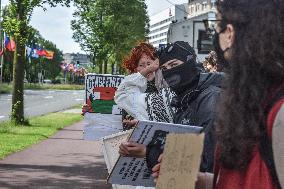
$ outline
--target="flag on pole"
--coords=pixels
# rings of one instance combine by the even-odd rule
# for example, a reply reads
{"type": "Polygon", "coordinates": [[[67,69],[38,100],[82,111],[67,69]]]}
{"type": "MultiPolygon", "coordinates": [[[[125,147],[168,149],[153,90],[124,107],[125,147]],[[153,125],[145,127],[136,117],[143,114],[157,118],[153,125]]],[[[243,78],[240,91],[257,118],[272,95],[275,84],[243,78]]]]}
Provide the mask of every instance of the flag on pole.
{"type": "Polygon", "coordinates": [[[52,60],[54,56],[54,52],[52,51],[46,50],[46,58],[50,60],[52,60]]]}
{"type": "Polygon", "coordinates": [[[26,46],[26,55],[27,57],[31,57],[32,53],[32,49],[30,47],[26,46]]]}
{"type": "Polygon", "coordinates": [[[39,54],[38,56],[37,51],[36,49],[32,49],[31,53],[31,57],[35,58],[39,58],[39,54]]]}
{"type": "Polygon", "coordinates": [[[13,39],[9,39],[11,38],[7,36],[5,38],[4,44],[5,42],[5,47],[7,50],[12,52],[16,50],[15,49],[16,45],[14,40],[13,39]]]}
{"type": "Polygon", "coordinates": [[[37,51],[36,51],[39,56],[46,56],[46,51],[43,49],[37,49],[37,51]]]}

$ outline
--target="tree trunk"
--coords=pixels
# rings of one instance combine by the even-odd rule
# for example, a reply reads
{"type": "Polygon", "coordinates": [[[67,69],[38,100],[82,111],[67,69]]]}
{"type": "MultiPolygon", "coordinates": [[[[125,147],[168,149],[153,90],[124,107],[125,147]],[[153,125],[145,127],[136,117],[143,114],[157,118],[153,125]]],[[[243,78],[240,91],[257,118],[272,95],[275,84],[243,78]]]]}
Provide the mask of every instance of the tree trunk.
{"type": "Polygon", "coordinates": [[[15,38],[16,46],[14,54],[13,69],[13,79],[12,100],[12,108],[11,119],[15,121],[16,124],[20,124],[25,123],[24,114],[24,81],[23,83],[24,78],[25,58],[25,41],[27,34],[27,24],[26,20],[24,7],[21,1],[20,0],[17,4],[17,16],[19,21],[21,21],[19,25],[19,33],[15,38]]]}
{"type": "Polygon", "coordinates": [[[24,123],[24,98],[23,94],[24,90],[24,81],[23,83],[24,77],[24,70],[25,58],[24,53],[25,55],[25,49],[24,45],[20,42],[19,38],[21,37],[16,37],[16,46],[14,54],[13,69],[13,80],[12,101],[12,108],[11,119],[15,121],[18,124],[24,123]]]}
{"type": "Polygon", "coordinates": [[[108,63],[107,60],[104,60],[104,74],[107,74],[107,67],[108,63]]]}
{"type": "Polygon", "coordinates": [[[116,71],[115,68],[115,63],[112,63],[112,67],[111,65],[112,71],[112,75],[114,75],[116,71]]]}
{"type": "Polygon", "coordinates": [[[99,74],[102,74],[103,70],[103,66],[102,63],[99,63],[99,74]]]}

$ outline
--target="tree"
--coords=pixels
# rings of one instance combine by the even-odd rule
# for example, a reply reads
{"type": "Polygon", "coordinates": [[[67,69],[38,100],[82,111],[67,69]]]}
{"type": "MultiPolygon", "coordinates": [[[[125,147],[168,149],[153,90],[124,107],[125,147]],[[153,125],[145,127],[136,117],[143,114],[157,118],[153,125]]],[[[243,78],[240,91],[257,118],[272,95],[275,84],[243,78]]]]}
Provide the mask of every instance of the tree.
{"type": "Polygon", "coordinates": [[[27,78],[29,82],[36,82],[38,77],[37,74],[43,70],[44,70],[45,74],[45,78],[48,78],[55,82],[56,78],[60,73],[61,71],[60,64],[62,63],[63,59],[63,52],[57,48],[55,44],[50,41],[44,39],[37,30],[31,27],[29,29],[26,45],[29,47],[36,48],[34,47],[42,48],[46,50],[53,51],[54,55],[53,59],[48,59],[44,57],[37,58],[27,57],[27,63],[25,67],[27,78]]]}
{"type": "Polygon", "coordinates": [[[4,17],[3,23],[6,34],[7,33],[14,37],[15,43],[16,41],[16,46],[14,54],[13,67],[13,79],[12,102],[12,108],[11,119],[15,121],[16,124],[21,124],[25,122],[24,115],[24,106],[23,89],[24,69],[26,60],[25,55],[25,45],[27,40],[28,32],[28,27],[33,11],[35,7],[43,7],[44,4],[48,4],[53,7],[57,4],[65,5],[69,5],[70,0],[9,0],[10,4],[8,10],[9,16],[4,17]]]}
{"type": "Polygon", "coordinates": [[[45,69],[45,77],[50,78],[54,84],[55,80],[56,82],[56,77],[60,74],[61,70],[60,65],[62,63],[63,59],[63,52],[58,49],[55,44],[54,45],[51,41],[45,40],[40,44],[43,44],[44,48],[54,52],[54,56],[52,60],[47,60],[49,59],[44,58],[44,61],[42,67],[44,71],[45,69]]]}
{"type": "Polygon", "coordinates": [[[145,40],[148,32],[149,19],[146,10],[147,8],[144,0],[89,0],[91,1],[83,0],[78,0],[76,3],[77,10],[74,14],[75,19],[71,22],[72,28],[74,32],[73,37],[81,46],[83,50],[87,51],[95,57],[95,64],[100,67],[100,72],[102,72],[102,65],[104,65],[104,72],[106,73],[110,57],[115,57],[116,62],[112,62],[113,65],[117,62],[121,62],[122,58],[127,54],[137,41],[145,40]]]}

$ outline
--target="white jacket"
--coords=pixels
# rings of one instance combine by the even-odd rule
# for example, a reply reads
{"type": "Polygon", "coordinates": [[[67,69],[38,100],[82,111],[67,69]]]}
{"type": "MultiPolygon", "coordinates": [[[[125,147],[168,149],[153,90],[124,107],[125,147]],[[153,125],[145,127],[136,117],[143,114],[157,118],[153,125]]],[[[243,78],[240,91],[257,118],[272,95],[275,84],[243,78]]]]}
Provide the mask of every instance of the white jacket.
{"type": "Polygon", "coordinates": [[[115,94],[114,100],[119,107],[123,109],[128,113],[135,118],[139,120],[146,120],[164,122],[172,122],[173,118],[173,110],[170,106],[171,98],[175,95],[167,89],[163,89],[159,91],[151,93],[145,93],[147,86],[147,79],[142,75],[139,72],[126,76],[119,86],[115,94]]]}
{"type": "Polygon", "coordinates": [[[145,93],[147,86],[147,79],[138,72],[130,75],[126,76],[119,86],[115,94],[114,99],[117,105],[128,113],[135,118],[139,120],[149,120],[148,114],[146,110],[146,101],[145,103],[146,93],[145,93]]]}

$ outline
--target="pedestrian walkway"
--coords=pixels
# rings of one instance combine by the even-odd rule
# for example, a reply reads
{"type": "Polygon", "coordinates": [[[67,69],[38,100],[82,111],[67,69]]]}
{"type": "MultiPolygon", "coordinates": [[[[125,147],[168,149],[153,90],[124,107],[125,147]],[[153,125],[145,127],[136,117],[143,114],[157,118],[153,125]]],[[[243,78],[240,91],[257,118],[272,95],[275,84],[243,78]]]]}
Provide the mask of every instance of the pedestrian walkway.
{"type": "Polygon", "coordinates": [[[83,140],[83,122],[78,123],[65,128],[50,138],[40,143],[20,152],[11,155],[0,161],[0,188],[3,189],[52,189],[86,189],[90,188],[95,189],[111,189],[111,185],[106,184],[107,172],[103,157],[101,151],[101,147],[99,141],[89,141],[83,140]]]}

